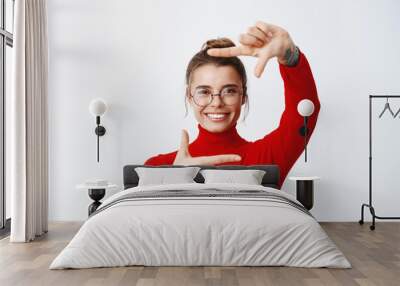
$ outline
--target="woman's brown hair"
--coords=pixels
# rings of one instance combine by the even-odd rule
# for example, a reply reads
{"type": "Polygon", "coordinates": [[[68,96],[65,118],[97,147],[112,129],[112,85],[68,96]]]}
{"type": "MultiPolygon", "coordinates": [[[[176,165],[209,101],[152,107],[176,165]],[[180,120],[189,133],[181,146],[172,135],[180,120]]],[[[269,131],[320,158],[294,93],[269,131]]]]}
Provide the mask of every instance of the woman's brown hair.
{"type": "Polygon", "coordinates": [[[245,68],[241,60],[237,57],[219,57],[211,56],[207,54],[207,50],[213,48],[226,48],[236,46],[229,38],[218,38],[209,40],[205,43],[203,45],[200,51],[193,56],[189,63],[186,71],[186,75],[185,79],[187,88],[185,98],[185,111],[186,109],[185,117],[187,114],[187,108],[186,101],[189,95],[189,86],[191,81],[191,77],[194,71],[201,66],[208,64],[212,64],[216,66],[230,66],[234,68],[238,73],[242,81],[243,97],[245,101],[245,113],[243,118],[243,122],[248,112],[249,107],[247,91],[247,78],[245,68]]]}

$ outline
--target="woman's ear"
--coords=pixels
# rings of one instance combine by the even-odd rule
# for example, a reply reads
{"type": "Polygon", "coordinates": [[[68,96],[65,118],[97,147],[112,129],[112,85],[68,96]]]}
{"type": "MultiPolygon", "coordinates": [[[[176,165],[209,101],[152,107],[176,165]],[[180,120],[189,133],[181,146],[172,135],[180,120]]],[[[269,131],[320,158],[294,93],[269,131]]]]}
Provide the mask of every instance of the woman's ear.
{"type": "Polygon", "coordinates": [[[186,86],[185,97],[184,101],[185,107],[185,118],[188,114],[188,109],[187,104],[189,101],[189,105],[191,105],[190,96],[190,90],[188,86],[186,86]]]}
{"type": "Polygon", "coordinates": [[[189,98],[189,96],[190,90],[188,85],[186,85],[185,95],[188,100],[189,98]]]}
{"type": "Polygon", "coordinates": [[[188,101],[191,106],[192,103],[191,101],[192,99],[190,95],[190,88],[187,84],[186,89],[185,96],[187,101],[188,101]]]}

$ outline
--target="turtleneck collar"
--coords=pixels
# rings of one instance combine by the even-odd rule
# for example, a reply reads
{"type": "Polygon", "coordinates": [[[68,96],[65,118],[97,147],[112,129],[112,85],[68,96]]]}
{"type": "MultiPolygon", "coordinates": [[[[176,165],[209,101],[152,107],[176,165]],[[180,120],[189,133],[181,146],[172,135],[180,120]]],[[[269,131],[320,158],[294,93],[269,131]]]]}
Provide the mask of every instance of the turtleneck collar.
{"type": "Polygon", "coordinates": [[[236,146],[241,143],[247,143],[247,141],[240,136],[237,131],[236,126],[236,122],[231,128],[222,132],[216,133],[211,132],[202,127],[199,123],[198,125],[199,133],[197,138],[196,139],[193,143],[197,143],[202,145],[207,144],[221,144],[225,145],[236,146]]]}

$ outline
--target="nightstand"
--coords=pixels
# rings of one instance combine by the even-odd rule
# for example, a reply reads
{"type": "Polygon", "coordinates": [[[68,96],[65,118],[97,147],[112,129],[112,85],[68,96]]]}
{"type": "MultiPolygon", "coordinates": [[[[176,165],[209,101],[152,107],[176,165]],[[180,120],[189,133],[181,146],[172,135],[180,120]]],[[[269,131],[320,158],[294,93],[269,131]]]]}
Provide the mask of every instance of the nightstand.
{"type": "Polygon", "coordinates": [[[296,199],[303,204],[303,205],[307,210],[311,210],[313,206],[314,202],[314,181],[320,179],[320,177],[314,176],[310,176],[308,177],[289,177],[290,180],[296,181],[296,199]]]}
{"type": "Polygon", "coordinates": [[[118,186],[114,184],[110,184],[102,186],[89,185],[85,184],[81,184],[76,186],[77,189],[87,189],[89,197],[94,201],[93,203],[89,205],[88,210],[88,215],[90,216],[101,204],[100,200],[104,197],[107,189],[113,189],[117,187],[118,186]]]}

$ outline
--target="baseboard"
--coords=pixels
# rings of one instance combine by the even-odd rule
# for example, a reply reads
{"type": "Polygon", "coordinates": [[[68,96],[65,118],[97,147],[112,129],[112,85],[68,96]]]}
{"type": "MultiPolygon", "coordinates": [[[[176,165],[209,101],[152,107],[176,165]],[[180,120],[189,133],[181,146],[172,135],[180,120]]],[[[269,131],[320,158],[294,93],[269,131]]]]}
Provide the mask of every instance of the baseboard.
{"type": "Polygon", "coordinates": [[[6,220],[4,228],[1,228],[0,231],[0,239],[2,239],[10,235],[11,222],[11,218],[10,218],[6,219],[6,220]]]}

